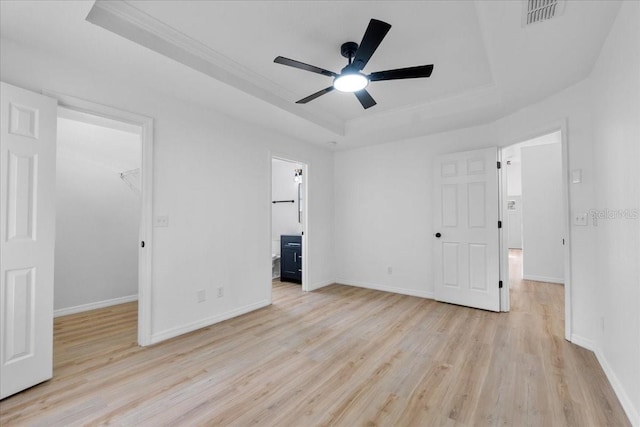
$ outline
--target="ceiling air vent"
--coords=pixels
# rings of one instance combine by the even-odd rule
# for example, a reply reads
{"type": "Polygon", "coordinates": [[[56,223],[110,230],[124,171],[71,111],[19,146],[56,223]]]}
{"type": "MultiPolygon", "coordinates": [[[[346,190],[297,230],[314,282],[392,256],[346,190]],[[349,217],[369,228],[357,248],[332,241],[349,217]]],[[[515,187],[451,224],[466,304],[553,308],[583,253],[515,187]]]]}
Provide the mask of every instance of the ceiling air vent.
{"type": "Polygon", "coordinates": [[[562,14],[564,10],[565,0],[523,0],[523,9],[522,24],[525,26],[551,19],[562,14]]]}

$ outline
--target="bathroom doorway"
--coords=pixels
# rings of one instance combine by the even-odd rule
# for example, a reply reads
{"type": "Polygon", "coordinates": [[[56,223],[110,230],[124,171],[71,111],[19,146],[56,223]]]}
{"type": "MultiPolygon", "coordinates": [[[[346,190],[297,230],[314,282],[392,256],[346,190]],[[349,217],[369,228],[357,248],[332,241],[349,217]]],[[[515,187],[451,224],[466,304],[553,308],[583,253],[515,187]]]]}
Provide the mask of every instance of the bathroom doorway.
{"type": "Polygon", "coordinates": [[[307,247],[306,242],[308,238],[306,234],[308,169],[306,164],[295,160],[272,156],[271,161],[271,247],[272,269],[272,286],[278,285],[299,286],[304,291],[308,291],[307,274],[307,247]]]}

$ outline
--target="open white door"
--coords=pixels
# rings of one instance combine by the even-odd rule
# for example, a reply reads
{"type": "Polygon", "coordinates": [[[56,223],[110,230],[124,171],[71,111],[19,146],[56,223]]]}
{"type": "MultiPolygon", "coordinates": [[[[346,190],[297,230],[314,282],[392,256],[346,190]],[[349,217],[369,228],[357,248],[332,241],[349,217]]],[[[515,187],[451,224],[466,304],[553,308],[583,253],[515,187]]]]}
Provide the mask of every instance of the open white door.
{"type": "Polygon", "coordinates": [[[55,186],[57,102],[50,98],[0,82],[1,107],[0,160],[0,197],[1,201],[0,218],[0,247],[1,251],[0,276],[0,398],[4,398],[52,377],[53,299],[55,208],[55,186]]]}
{"type": "Polygon", "coordinates": [[[497,147],[456,153],[437,157],[434,166],[434,216],[435,300],[488,310],[499,311],[500,306],[499,295],[499,188],[497,162],[497,147]]]}

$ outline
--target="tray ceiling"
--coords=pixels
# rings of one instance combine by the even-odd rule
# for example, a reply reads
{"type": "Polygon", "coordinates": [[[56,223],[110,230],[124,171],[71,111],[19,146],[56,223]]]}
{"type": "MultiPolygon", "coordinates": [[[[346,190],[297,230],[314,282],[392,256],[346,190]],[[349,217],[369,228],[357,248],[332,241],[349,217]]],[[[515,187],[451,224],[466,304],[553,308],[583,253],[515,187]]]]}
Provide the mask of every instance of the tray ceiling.
{"type": "Polygon", "coordinates": [[[196,1],[98,1],[93,4],[85,2],[1,2],[2,36],[85,61],[91,65],[114,69],[126,64],[155,84],[158,90],[189,99],[314,143],[335,141],[344,148],[388,141],[485,123],[542,99],[585,78],[589,74],[619,7],[618,1],[567,2],[563,15],[548,21],[522,27],[522,1],[196,1]],[[368,72],[426,64],[435,64],[431,78],[370,83],[368,90],[379,104],[364,111],[353,95],[333,92],[302,106],[295,101],[332,84],[331,78],[272,63],[278,54],[338,72],[347,63],[338,50],[345,41],[359,42],[371,17],[390,23],[392,28],[364,71],[368,72]],[[124,44],[133,42],[152,51],[139,50],[124,44]],[[174,64],[152,57],[155,53],[170,59],[174,64]],[[120,52],[122,60],[107,52],[111,48],[120,52]],[[124,37],[106,37],[105,29],[124,37]],[[163,79],[174,86],[159,84],[163,79]]]}

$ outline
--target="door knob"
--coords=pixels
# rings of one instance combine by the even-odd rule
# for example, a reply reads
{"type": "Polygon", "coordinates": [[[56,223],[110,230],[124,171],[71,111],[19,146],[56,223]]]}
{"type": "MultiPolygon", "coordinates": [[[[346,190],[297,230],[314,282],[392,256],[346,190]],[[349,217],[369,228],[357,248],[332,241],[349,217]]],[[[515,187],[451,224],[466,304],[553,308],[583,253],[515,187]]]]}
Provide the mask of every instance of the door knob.
{"type": "Polygon", "coordinates": [[[436,232],[438,233],[435,233],[435,237],[438,238],[440,238],[442,236],[440,232],[436,232]]]}

